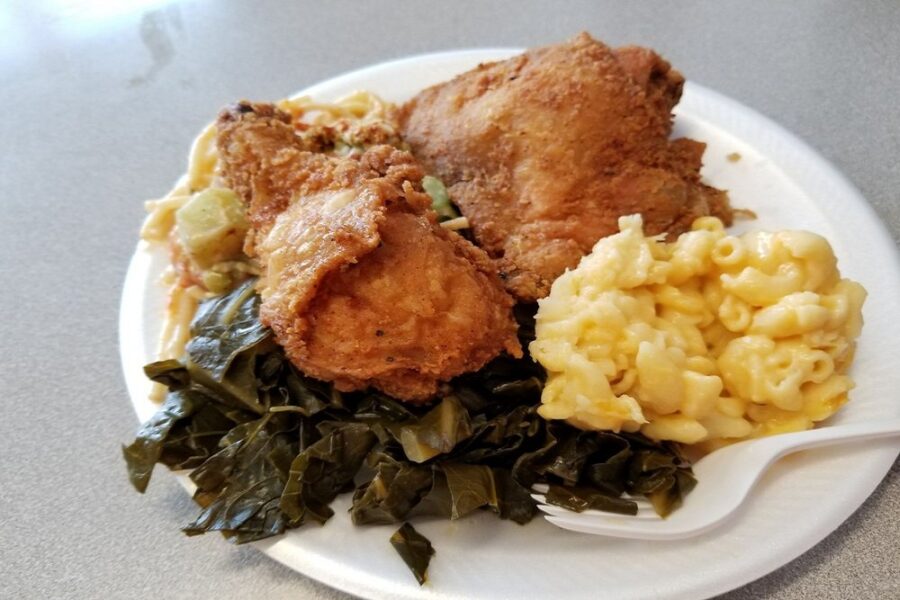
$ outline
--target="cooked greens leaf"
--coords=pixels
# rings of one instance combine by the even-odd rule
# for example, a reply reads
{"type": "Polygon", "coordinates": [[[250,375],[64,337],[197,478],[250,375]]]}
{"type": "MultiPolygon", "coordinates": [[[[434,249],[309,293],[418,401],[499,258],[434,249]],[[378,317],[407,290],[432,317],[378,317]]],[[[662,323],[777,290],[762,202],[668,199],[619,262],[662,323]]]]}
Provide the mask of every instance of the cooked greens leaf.
{"type": "Polygon", "coordinates": [[[434,486],[434,475],[431,468],[384,460],[378,465],[376,473],[372,480],[357,489],[354,494],[351,515],[353,522],[357,524],[390,523],[402,522],[434,486]]]}
{"type": "Polygon", "coordinates": [[[357,419],[366,420],[380,420],[385,419],[389,421],[398,423],[408,421],[415,418],[414,414],[399,401],[384,395],[376,392],[366,395],[357,406],[354,415],[357,419]]]}
{"type": "Polygon", "coordinates": [[[296,371],[292,365],[287,365],[289,371],[285,377],[284,384],[288,394],[291,406],[295,406],[301,409],[306,416],[313,416],[326,408],[329,404],[330,396],[325,389],[325,393],[310,380],[306,379],[296,371]]]}
{"type": "Polygon", "coordinates": [[[224,447],[191,473],[191,478],[198,486],[197,494],[205,508],[194,522],[184,528],[185,534],[194,535],[210,531],[221,531],[239,543],[261,539],[283,532],[287,523],[278,506],[284,485],[284,474],[276,457],[296,450],[294,439],[296,421],[292,415],[271,414],[260,419],[239,425],[222,438],[224,447]]]}
{"type": "Polygon", "coordinates": [[[221,382],[236,356],[242,352],[270,337],[270,331],[261,324],[258,318],[259,296],[254,292],[255,279],[250,279],[228,294],[212,298],[201,303],[191,324],[191,332],[193,336],[186,346],[189,368],[193,365],[195,372],[206,371],[213,380],[221,382]]]}
{"type": "Polygon", "coordinates": [[[471,425],[468,413],[455,396],[446,396],[438,405],[415,423],[403,426],[400,432],[400,440],[407,457],[415,463],[422,463],[441,454],[446,454],[452,451],[458,443],[471,435],[471,425]]]}
{"type": "Polygon", "coordinates": [[[170,359],[151,363],[144,366],[144,372],[147,377],[153,381],[164,385],[171,389],[182,389],[188,385],[190,378],[186,368],[180,361],[170,359]]]}
{"type": "Polygon", "coordinates": [[[334,513],[328,506],[339,493],[346,491],[377,439],[368,426],[359,422],[336,426],[330,433],[301,452],[293,461],[280,501],[281,510],[286,514],[292,526],[300,525],[311,519],[323,523],[334,513]]]}
{"type": "Polygon", "coordinates": [[[545,497],[548,504],[560,506],[579,513],[589,509],[631,515],[637,514],[637,504],[633,501],[613,496],[594,490],[582,487],[574,487],[555,485],[550,485],[545,497]]]}
{"type": "Polygon", "coordinates": [[[599,450],[599,436],[593,432],[580,432],[576,434],[562,439],[561,443],[557,446],[553,461],[544,469],[545,473],[554,475],[569,485],[575,485],[581,477],[582,468],[591,455],[599,450]]]}
{"type": "Polygon", "coordinates": [[[591,484],[600,490],[614,496],[620,496],[625,490],[625,475],[629,464],[629,460],[633,454],[629,443],[620,436],[599,432],[598,436],[604,445],[601,454],[589,463],[584,470],[584,478],[591,484]]]}
{"type": "Polygon", "coordinates": [[[534,407],[526,406],[517,406],[507,413],[502,413],[488,420],[476,419],[472,436],[464,444],[457,456],[465,462],[490,464],[496,466],[510,466],[521,454],[524,447],[534,444],[542,429],[542,419],[538,416],[534,407]]]}
{"type": "Polygon", "coordinates": [[[681,505],[684,496],[692,490],[696,483],[692,474],[680,464],[680,458],[675,454],[665,454],[657,450],[644,449],[636,452],[629,466],[626,478],[629,493],[647,496],[660,516],[665,517],[681,505]]]}
{"type": "Polygon", "coordinates": [[[270,514],[276,508],[284,483],[277,468],[265,458],[272,450],[281,432],[269,427],[269,420],[265,418],[252,423],[239,426],[242,431],[239,439],[213,456],[190,475],[200,491],[207,494],[216,493],[216,497],[203,510],[195,521],[182,530],[189,535],[195,535],[209,531],[219,531],[232,535],[242,533],[240,541],[252,541],[280,533],[284,530],[283,518],[270,514]]]}
{"type": "Polygon", "coordinates": [[[694,488],[697,482],[693,475],[685,469],[681,468],[675,471],[673,478],[672,485],[664,487],[652,492],[647,495],[655,510],[660,516],[665,517],[682,505],[684,497],[694,488]]]}
{"type": "Polygon", "coordinates": [[[499,512],[499,502],[496,483],[491,469],[487,466],[447,463],[443,463],[440,467],[446,477],[451,499],[451,519],[458,519],[483,506],[490,506],[499,512]]]}
{"type": "Polygon", "coordinates": [[[405,523],[391,536],[390,541],[392,545],[410,569],[420,585],[425,584],[427,571],[431,558],[435,553],[430,541],[419,533],[409,523],[405,523]]]}
{"type": "Polygon", "coordinates": [[[238,410],[248,410],[261,415],[265,410],[259,400],[259,392],[255,370],[256,354],[252,348],[235,356],[225,374],[218,380],[212,377],[211,373],[188,361],[187,370],[195,387],[199,387],[214,395],[225,403],[238,410]]]}
{"type": "Polygon", "coordinates": [[[531,401],[540,399],[541,391],[543,387],[541,380],[536,377],[528,377],[530,378],[501,383],[495,386],[492,390],[493,393],[501,398],[512,397],[524,398],[531,401]]]}
{"type": "Polygon", "coordinates": [[[122,447],[123,455],[127,466],[129,478],[133,486],[141,493],[145,491],[151,477],[154,465],[159,461],[169,434],[178,423],[189,418],[206,400],[202,395],[185,392],[171,392],[158,412],[140,428],[133,443],[122,447]]]}
{"type": "Polygon", "coordinates": [[[514,480],[509,471],[502,469],[493,469],[499,498],[499,516],[503,519],[508,519],[520,524],[526,524],[537,514],[538,510],[535,500],[531,497],[530,490],[522,486],[514,480]]]}

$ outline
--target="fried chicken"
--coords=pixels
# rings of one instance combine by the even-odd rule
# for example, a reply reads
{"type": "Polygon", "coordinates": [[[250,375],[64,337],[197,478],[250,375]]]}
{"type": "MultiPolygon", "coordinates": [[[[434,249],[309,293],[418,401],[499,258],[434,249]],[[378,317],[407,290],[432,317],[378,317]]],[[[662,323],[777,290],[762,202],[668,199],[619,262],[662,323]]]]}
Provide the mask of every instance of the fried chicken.
{"type": "Polygon", "coordinates": [[[496,261],[511,293],[526,302],[546,296],[554,279],[568,268],[573,268],[599,238],[617,232],[617,217],[641,212],[648,234],[668,233],[674,235],[688,229],[696,217],[713,214],[730,223],[731,213],[725,192],[701,184],[699,173],[705,144],[686,139],[668,141],[672,129],[671,110],[680,98],[684,78],[652,50],[630,47],[614,51],[583,33],[567,43],[532,50],[502,62],[484,64],[448,82],[426,89],[399,110],[401,133],[428,172],[441,177],[455,203],[470,222],[477,243],[496,261]]]}
{"type": "Polygon", "coordinates": [[[289,116],[270,105],[243,103],[221,112],[217,125],[221,173],[226,183],[246,201],[251,229],[244,246],[248,253],[261,259],[262,275],[257,286],[263,299],[259,318],[270,327],[291,361],[305,374],[332,382],[342,392],[372,386],[402,400],[423,401],[436,394],[440,382],[479,368],[503,351],[521,356],[510,296],[505,292],[490,258],[468,241],[438,225],[428,197],[419,186],[424,172],[409,153],[387,146],[375,146],[358,156],[339,158],[305,150],[292,128],[289,116]]]}

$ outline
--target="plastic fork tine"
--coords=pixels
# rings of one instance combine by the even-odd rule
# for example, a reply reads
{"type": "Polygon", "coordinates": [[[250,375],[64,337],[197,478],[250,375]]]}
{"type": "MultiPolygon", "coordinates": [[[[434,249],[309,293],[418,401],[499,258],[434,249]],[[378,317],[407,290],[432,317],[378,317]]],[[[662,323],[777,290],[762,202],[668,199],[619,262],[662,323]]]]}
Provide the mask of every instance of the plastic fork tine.
{"type": "Polygon", "coordinates": [[[542,503],[537,507],[547,515],[564,517],[568,515],[578,514],[580,519],[588,520],[593,519],[606,520],[610,519],[615,520],[631,520],[635,519],[644,520],[659,520],[660,518],[652,508],[643,508],[639,507],[638,513],[634,515],[592,510],[587,510],[580,513],[574,513],[566,508],[542,503]]]}
{"type": "MultiPolygon", "coordinates": [[[[637,504],[638,510],[636,514],[632,515],[588,509],[580,513],[576,513],[566,508],[547,503],[544,493],[532,493],[531,496],[538,504],[538,508],[545,513],[551,516],[565,517],[569,515],[578,514],[580,519],[589,519],[593,518],[604,519],[622,519],[629,520],[633,519],[644,520],[659,520],[660,518],[650,502],[644,498],[630,496],[626,494],[623,498],[631,500],[637,504]]],[[[546,485],[541,487],[546,489],[546,485]]],[[[537,485],[534,489],[538,489],[537,485]]]]}

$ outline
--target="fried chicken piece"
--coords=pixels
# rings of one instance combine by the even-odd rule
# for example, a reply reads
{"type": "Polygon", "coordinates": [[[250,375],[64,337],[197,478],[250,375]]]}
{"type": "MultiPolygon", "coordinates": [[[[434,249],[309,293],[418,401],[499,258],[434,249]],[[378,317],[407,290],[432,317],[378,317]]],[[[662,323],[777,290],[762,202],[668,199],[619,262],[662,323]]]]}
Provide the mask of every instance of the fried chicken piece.
{"type": "Polygon", "coordinates": [[[411,155],[388,146],[376,146],[357,157],[338,158],[304,150],[291,128],[289,116],[268,105],[243,103],[222,112],[217,123],[220,162],[224,181],[246,201],[252,229],[245,244],[246,251],[260,258],[263,273],[257,285],[263,299],[259,318],[272,329],[292,362],[307,375],[332,382],[338,390],[349,391],[373,386],[401,400],[424,401],[436,393],[440,382],[479,368],[502,351],[521,356],[511,309],[514,300],[505,292],[490,258],[463,238],[438,226],[428,198],[418,187],[424,173],[411,155]]]}
{"type": "Polygon", "coordinates": [[[583,33],[567,43],[532,50],[502,62],[484,64],[445,83],[426,89],[399,110],[401,133],[428,172],[441,177],[455,203],[471,223],[476,241],[498,264],[510,292],[525,302],[546,296],[554,279],[567,268],[573,268],[599,238],[617,232],[617,217],[641,212],[648,234],[668,233],[674,235],[688,229],[694,218],[712,213],[730,224],[731,213],[725,193],[701,183],[699,173],[704,144],[686,139],[668,141],[672,128],[671,111],[681,95],[684,78],[652,50],[630,47],[614,51],[583,33]]]}

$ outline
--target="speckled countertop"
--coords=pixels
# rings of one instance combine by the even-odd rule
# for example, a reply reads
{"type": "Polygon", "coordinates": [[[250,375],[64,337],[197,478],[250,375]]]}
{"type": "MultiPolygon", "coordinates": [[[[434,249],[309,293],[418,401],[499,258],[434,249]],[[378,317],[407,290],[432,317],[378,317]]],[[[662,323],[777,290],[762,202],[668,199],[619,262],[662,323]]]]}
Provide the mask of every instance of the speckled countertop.
{"type": "MultiPolygon", "coordinates": [[[[160,195],[183,169],[186,149],[197,131],[221,105],[238,98],[276,98],[348,70],[411,54],[466,47],[534,45],[558,41],[584,29],[611,44],[638,43],[656,48],[690,78],[759,110],[807,141],[859,187],[898,240],[900,236],[900,68],[900,3],[889,1],[858,3],[834,1],[758,2],[539,2],[337,1],[333,2],[110,0],[13,0],[0,6],[0,140],[0,246],[3,258],[0,389],[4,408],[0,429],[0,598],[312,598],[336,600],[347,596],[281,566],[250,547],[232,547],[215,537],[186,539],[178,530],[194,511],[191,502],[170,474],[160,471],[146,497],[134,493],[127,484],[117,445],[130,439],[137,424],[126,395],[117,352],[117,316],[121,285],[143,213],[141,200],[160,195]]],[[[722,596],[728,600],[881,598],[900,597],[900,470],[896,463],[882,484],[853,516],[812,550],[762,579],[722,596]]]]}

